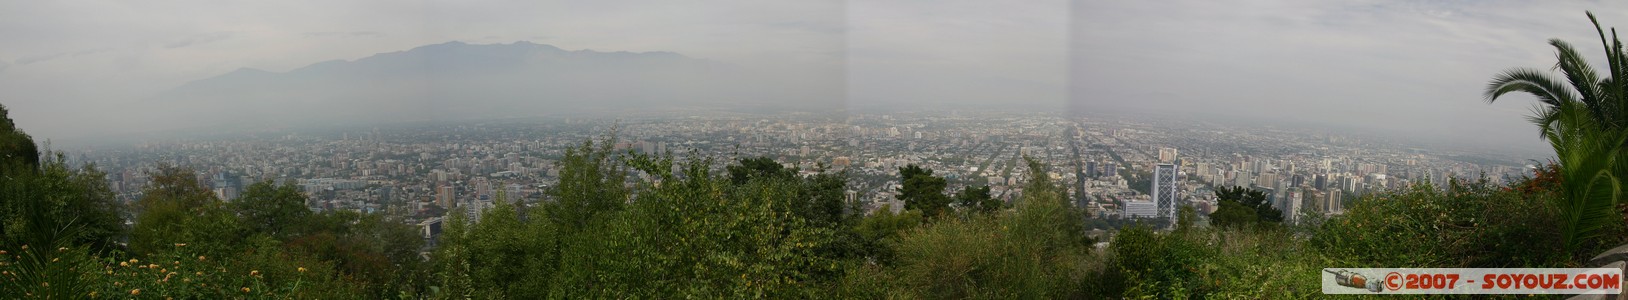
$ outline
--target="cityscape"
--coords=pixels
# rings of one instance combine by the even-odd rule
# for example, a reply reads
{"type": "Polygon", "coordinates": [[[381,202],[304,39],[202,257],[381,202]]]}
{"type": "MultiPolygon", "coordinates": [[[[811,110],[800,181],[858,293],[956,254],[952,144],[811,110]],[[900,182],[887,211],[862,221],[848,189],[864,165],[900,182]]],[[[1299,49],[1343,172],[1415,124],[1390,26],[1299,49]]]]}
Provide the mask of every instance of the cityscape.
{"type": "MultiPolygon", "coordinates": [[[[205,139],[178,139],[70,151],[76,162],[91,163],[107,171],[113,190],[127,203],[140,199],[149,175],[161,164],[192,168],[222,200],[233,201],[247,184],[262,181],[298,185],[312,210],[344,210],[392,215],[424,228],[425,240],[435,240],[430,230],[458,207],[475,219],[496,201],[533,204],[550,200],[542,193],[559,179],[558,160],[566,150],[585,141],[610,138],[614,151],[711,159],[716,171],[738,158],[765,156],[803,173],[839,172],[847,177],[847,200],[870,214],[881,208],[900,212],[906,205],[896,197],[901,184],[898,169],[916,164],[948,179],[950,192],[965,186],[989,186],[994,197],[1009,204],[1020,198],[1027,171],[1022,159],[1030,156],[1050,168],[1045,173],[1066,185],[1073,204],[1087,212],[1087,218],[1106,220],[1171,218],[1170,209],[1160,210],[1152,190],[1174,190],[1174,205],[1192,205],[1205,215],[1218,208],[1213,190],[1220,187],[1242,187],[1264,191],[1291,224],[1304,216],[1338,214],[1355,198],[1368,193],[1404,189],[1431,181],[1440,190],[1449,179],[1509,182],[1529,173],[1533,162],[1479,158],[1475,154],[1428,150],[1399,144],[1386,144],[1318,131],[1227,127],[1215,124],[1137,121],[1120,118],[1072,118],[1036,113],[979,113],[952,111],[927,113],[827,115],[804,113],[773,115],[733,114],[633,119],[562,119],[481,121],[360,128],[266,132],[205,139]],[[1154,183],[1161,166],[1176,171],[1175,184],[1154,183]]],[[[1095,229],[1113,229],[1104,221],[1095,229]]]]}

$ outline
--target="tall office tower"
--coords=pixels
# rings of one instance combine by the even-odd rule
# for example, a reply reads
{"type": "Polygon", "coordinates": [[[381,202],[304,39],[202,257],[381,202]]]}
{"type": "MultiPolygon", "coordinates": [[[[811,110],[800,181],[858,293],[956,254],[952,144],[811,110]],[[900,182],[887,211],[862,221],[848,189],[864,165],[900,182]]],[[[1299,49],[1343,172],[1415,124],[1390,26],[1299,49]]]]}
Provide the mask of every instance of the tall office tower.
{"type": "Polygon", "coordinates": [[[438,187],[437,204],[446,209],[450,209],[453,208],[455,195],[455,191],[453,187],[449,185],[442,185],[438,187]]]}
{"type": "Polygon", "coordinates": [[[1158,153],[1159,157],[1159,161],[1162,163],[1170,163],[1174,162],[1177,157],[1177,149],[1173,148],[1160,148],[1158,153]]]}
{"type": "Polygon", "coordinates": [[[378,196],[376,203],[379,205],[379,211],[386,214],[395,214],[398,210],[402,209],[402,207],[391,202],[391,195],[392,197],[391,187],[385,186],[387,187],[381,187],[370,189],[371,192],[378,196]]]}
{"type": "Polygon", "coordinates": [[[476,197],[483,196],[493,196],[491,183],[484,177],[475,177],[471,182],[474,188],[474,194],[476,197]]]}
{"type": "Polygon", "coordinates": [[[1154,202],[1157,206],[1157,216],[1167,218],[1174,217],[1178,199],[1177,174],[1177,166],[1173,164],[1158,164],[1154,171],[1151,190],[1154,202]]]}
{"type": "Polygon", "coordinates": [[[1299,188],[1293,187],[1284,190],[1285,192],[1281,198],[1279,210],[1283,213],[1284,220],[1291,224],[1298,223],[1301,213],[1303,205],[1302,192],[1299,188]]]}
{"type": "Polygon", "coordinates": [[[1332,189],[1325,196],[1324,203],[1325,213],[1336,213],[1343,212],[1343,205],[1342,203],[1343,191],[1338,189],[1332,189]]]}
{"type": "Polygon", "coordinates": [[[226,201],[232,201],[238,198],[243,187],[241,176],[234,175],[227,171],[223,171],[214,175],[211,181],[213,184],[213,190],[217,197],[226,201]]]}
{"type": "Polygon", "coordinates": [[[1262,173],[1257,176],[1255,185],[1262,186],[1273,188],[1280,188],[1276,186],[1278,179],[1277,173],[1262,173]]]}
{"type": "Polygon", "coordinates": [[[392,187],[381,187],[376,190],[381,204],[387,206],[392,203],[392,187]]]}
{"type": "Polygon", "coordinates": [[[1306,209],[1321,214],[1327,214],[1328,210],[1328,206],[1326,200],[1327,198],[1324,191],[1313,189],[1306,189],[1302,191],[1304,195],[1302,199],[1310,206],[1305,208],[1306,209]]]}

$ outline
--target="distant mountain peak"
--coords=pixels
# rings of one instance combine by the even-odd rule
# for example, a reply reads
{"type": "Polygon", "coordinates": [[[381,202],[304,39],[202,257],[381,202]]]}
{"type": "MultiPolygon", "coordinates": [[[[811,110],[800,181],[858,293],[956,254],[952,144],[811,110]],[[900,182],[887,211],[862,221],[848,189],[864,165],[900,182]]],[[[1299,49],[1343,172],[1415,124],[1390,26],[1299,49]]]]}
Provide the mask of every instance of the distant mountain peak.
{"type": "Polygon", "coordinates": [[[524,41],[483,44],[449,41],[356,58],[322,61],[281,73],[247,67],[184,84],[149,97],[155,108],[188,107],[186,111],[160,109],[136,114],[151,116],[152,124],[175,126],[263,126],[297,124],[328,124],[460,119],[512,116],[616,114],[670,110],[717,109],[770,110],[782,107],[820,107],[820,100],[840,97],[819,91],[841,91],[813,81],[778,80],[726,64],[664,51],[638,52],[581,49],[565,50],[555,46],[524,41]]]}
{"type": "Polygon", "coordinates": [[[260,69],[247,67],[241,67],[237,69],[219,76],[199,80],[195,82],[231,80],[246,79],[254,79],[276,74],[275,72],[268,71],[260,69]]]}
{"type": "Polygon", "coordinates": [[[254,73],[272,73],[272,72],[255,68],[247,67],[241,67],[227,74],[243,73],[245,74],[254,73]]]}
{"type": "Polygon", "coordinates": [[[472,44],[466,43],[462,41],[454,40],[453,41],[449,41],[441,43],[435,44],[426,45],[414,48],[416,49],[419,48],[445,47],[467,46],[472,44]]]}
{"type": "Polygon", "coordinates": [[[462,51],[482,51],[486,50],[501,51],[509,51],[524,52],[528,51],[537,52],[567,52],[564,49],[554,46],[546,44],[539,44],[526,41],[518,41],[507,44],[500,43],[486,44],[472,44],[459,41],[450,41],[442,43],[426,45],[413,48],[405,51],[391,52],[392,53],[437,52],[462,51]]]}

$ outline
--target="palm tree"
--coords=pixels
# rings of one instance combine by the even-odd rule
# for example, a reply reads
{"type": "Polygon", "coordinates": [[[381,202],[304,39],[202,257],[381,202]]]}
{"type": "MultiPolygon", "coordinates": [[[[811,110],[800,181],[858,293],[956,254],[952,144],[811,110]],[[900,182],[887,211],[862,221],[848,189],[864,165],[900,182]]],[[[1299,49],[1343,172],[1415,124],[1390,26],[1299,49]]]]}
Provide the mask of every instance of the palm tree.
{"type": "Polygon", "coordinates": [[[1563,103],[1549,111],[1555,123],[1549,127],[1548,140],[1555,151],[1561,180],[1561,196],[1554,199],[1556,206],[1560,208],[1561,226],[1560,231],[1564,245],[1572,254],[1589,255],[1576,252],[1585,247],[1587,242],[1597,240],[1607,226],[1622,226],[1620,217],[1614,208],[1620,201],[1623,192],[1622,179],[1628,178],[1623,176],[1622,169],[1628,165],[1628,153],[1622,146],[1628,139],[1628,130],[1608,129],[1606,124],[1599,122],[1593,111],[1578,103],[1563,103]]]}
{"type": "Polygon", "coordinates": [[[1595,27],[1607,55],[1608,68],[1602,78],[1571,45],[1558,39],[1548,40],[1555,49],[1558,62],[1554,67],[1564,75],[1564,80],[1552,77],[1540,70],[1525,68],[1512,69],[1495,76],[1485,90],[1486,101],[1491,103],[1506,93],[1524,92],[1537,97],[1540,103],[1534,107],[1535,115],[1528,118],[1540,127],[1540,135],[1548,140],[1555,151],[1561,174],[1561,195],[1556,204],[1562,211],[1561,231],[1568,250],[1575,251],[1600,235],[1602,230],[1617,220],[1614,208],[1623,193],[1621,179],[1628,178],[1628,163],[1616,163],[1628,159],[1628,151],[1622,151],[1628,144],[1628,81],[1620,80],[1628,77],[1628,56],[1624,56],[1623,47],[1613,27],[1611,40],[1607,40],[1595,16],[1590,11],[1587,15],[1595,27]]]}

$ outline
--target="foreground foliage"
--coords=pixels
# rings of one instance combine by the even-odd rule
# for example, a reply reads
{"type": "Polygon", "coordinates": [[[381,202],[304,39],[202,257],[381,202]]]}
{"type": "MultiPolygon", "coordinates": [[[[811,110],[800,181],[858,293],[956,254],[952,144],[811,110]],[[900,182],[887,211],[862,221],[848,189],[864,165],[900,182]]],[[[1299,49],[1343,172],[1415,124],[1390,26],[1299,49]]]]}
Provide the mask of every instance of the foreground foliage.
{"type": "Polygon", "coordinates": [[[593,193],[559,193],[551,203],[513,203],[501,200],[475,221],[455,211],[429,262],[418,259],[419,240],[413,228],[373,215],[344,212],[310,212],[294,187],[257,183],[230,206],[201,193],[190,170],[162,167],[138,211],[129,249],[101,249],[77,235],[59,235],[47,242],[7,242],[0,251],[0,294],[23,297],[336,298],[627,298],[668,297],[737,298],[1320,298],[1319,271],[1326,267],[1576,267],[1591,252],[1628,241],[1628,230],[1607,229],[1578,252],[1566,251],[1555,225],[1563,221],[1559,168],[1541,168],[1532,178],[1506,187],[1483,181],[1451,181],[1441,188],[1427,184],[1359,199],[1343,214],[1294,226],[1196,227],[1191,209],[1184,208],[1173,230],[1159,231],[1141,224],[1123,229],[1104,247],[1085,237],[1085,216],[1064,200],[1069,198],[1036,161],[1029,161],[1030,180],[1016,206],[992,211],[985,205],[950,206],[934,218],[914,209],[895,214],[888,208],[866,218],[841,201],[842,182],[832,175],[802,176],[761,163],[726,174],[712,173],[705,158],[619,155],[588,142],[564,163],[566,172],[602,172],[571,177],[602,182],[593,193]],[[613,167],[650,178],[633,185],[606,183],[613,167]],[[562,204],[591,209],[557,217],[562,204]],[[144,235],[151,227],[177,231],[174,235],[144,235]]]}

